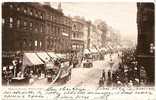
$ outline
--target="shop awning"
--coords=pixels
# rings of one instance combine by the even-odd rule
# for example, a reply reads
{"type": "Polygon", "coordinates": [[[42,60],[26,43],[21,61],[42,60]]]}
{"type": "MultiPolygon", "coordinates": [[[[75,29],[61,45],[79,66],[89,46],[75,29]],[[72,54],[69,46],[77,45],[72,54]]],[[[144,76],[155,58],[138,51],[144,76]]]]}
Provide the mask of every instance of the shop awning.
{"type": "Polygon", "coordinates": [[[84,49],[84,54],[89,54],[91,52],[87,49],[84,49]]]}
{"type": "Polygon", "coordinates": [[[105,51],[106,53],[107,49],[104,47],[99,50],[101,51],[105,51]]]}
{"type": "Polygon", "coordinates": [[[50,69],[53,68],[54,64],[55,63],[50,62],[52,63],[46,63],[46,69],[50,69]]]}
{"type": "Polygon", "coordinates": [[[64,58],[65,60],[66,56],[65,54],[61,54],[57,53],[56,56],[58,56],[60,58],[64,58]]]}
{"type": "Polygon", "coordinates": [[[99,52],[95,49],[90,49],[91,53],[96,53],[99,52]]]}
{"type": "Polygon", "coordinates": [[[28,66],[37,65],[44,64],[40,59],[35,53],[24,53],[23,60],[23,66],[28,66]]]}
{"type": "Polygon", "coordinates": [[[40,59],[41,59],[45,62],[49,62],[50,60],[50,56],[47,56],[49,55],[45,52],[38,52],[40,53],[36,53],[40,59]]]}
{"type": "Polygon", "coordinates": [[[48,55],[52,58],[58,58],[58,56],[53,52],[48,52],[48,55]]]}

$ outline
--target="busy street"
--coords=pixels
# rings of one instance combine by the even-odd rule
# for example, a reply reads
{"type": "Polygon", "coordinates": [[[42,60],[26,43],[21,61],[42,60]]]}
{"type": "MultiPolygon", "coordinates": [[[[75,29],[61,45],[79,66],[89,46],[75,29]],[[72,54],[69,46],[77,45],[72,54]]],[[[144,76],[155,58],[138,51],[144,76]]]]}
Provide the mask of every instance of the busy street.
{"type": "Polygon", "coordinates": [[[154,5],[151,3],[126,3],[122,4],[118,3],[115,4],[111,3],[92,3],[52,2],[4,2],[2,5],[2,72],[2,85],[6,86],[66,86],[99,88],[106,87],[131,87],[154,86],[155,82],[155,61],[154,26],[154,5]]]}
{"type": "Polygon", "coordinates": [[[144,69],[143,69],[138,72],[140,70],[136,69],[138,68],[137,62],[134,59],[136,58],[132,58],[131,61],[127,62],[132,64],[129,64],[129,69],[127,65],[120,65],[123,64],[122,57],[122,52],[111,54],[107,54],[104,56],[104,60],[97,60],[93,61],[93,66],[89,68],[84,68],[83,64],[84,64],[82,60],[82,63],[71,70],[71,77],[69,81],[65,82],[63,80],[65,79],[58,80],[53,84],[48,84],[47,79],[45,78],[38,80],[33,82],[32,86],[43,85],[62,86],[66,86],[83,87],[87,87],[98,88],[103,87],[120,86],[124,86],[128,87],[135,86],[139,86],[140,83],[143,87],[145,85],[146,81],[146,74],[144,69]],[[133,68],[130,68],[133,64],[135,64],[133,68]],[[141,78],[138,77],[142,76],[141,77],[141,78]],[[141,74],[139,73],[142,72],[141,74]],[[122,71],[123,69],[123,73],[122,71]],[[126,76],[127,74],[127,78],[126,76]],[[139,81],[140,80],[142,81],[139,81]]]}
{"type": "MultiPolygon", "coordinates": [[[[99,80],[102,75],[102,72],[104,69],[107,74],[108,70],[111,70],[110,63],[110,59],[111,59],[109,54],[105,56],[105,59],[107,60],[101,60],[93,61],[93,67],[89,68],[83,68],[83,63],[80,64],[80,66],[76,66],[78,67],[72,69],[71,75],[71,79],[68,81],[66,85],[81,86],[85,85],[88,86],[93,85],[98,86],[98,84],[99,80]]],[[[33,85],[43,85],[47,84],[47,80],[46,79],[42,79],[33,83],[35,84],[33,85]]],[[[113,54],[112,57],[113,61],[112,62],[117,64],[118,63],[118,59],[117,54],[113,54]]],[[[113,68],[111,69],[115,70],[117,66],[113,66],[113,68]]],[[[61,81],[57,82],[54,84],[61,84],[61,81]]],[[[62,84],[64,84],[63,82],[62,84]]]]}

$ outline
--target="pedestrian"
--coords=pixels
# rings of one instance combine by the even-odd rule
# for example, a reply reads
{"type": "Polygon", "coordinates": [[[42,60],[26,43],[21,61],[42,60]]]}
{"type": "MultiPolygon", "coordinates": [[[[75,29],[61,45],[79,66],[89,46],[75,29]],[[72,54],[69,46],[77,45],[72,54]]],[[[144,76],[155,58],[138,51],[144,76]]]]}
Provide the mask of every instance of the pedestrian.
{"type": "Polygon", "coordinates": [[[101,77],[99,81],[99,87],[102,87],[104,84],[103,78],[101,77]]]}
{"type": "Polygon", "coordinates": [[[109,69],[108,74],[108,80],[111,80],[111,71],[109,69]]]}
{"type": "Polygon", "coordinates": [[[105,70],[103,70],[102,75],[103,80],[105,81],[105,70]]]}

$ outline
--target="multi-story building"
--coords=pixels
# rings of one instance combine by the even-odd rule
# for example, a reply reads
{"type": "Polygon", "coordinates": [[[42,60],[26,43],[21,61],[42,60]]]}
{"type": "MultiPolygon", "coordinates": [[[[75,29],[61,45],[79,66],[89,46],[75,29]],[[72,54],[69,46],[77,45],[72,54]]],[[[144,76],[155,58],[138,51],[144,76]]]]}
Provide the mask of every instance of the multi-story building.
{"type": "MultiPolygon", "coordinates": [[[[59,5],[58,9],[55,9],[50,6],[49,3],[42,4],[38,3],[22,2],[6,2],[2,4],[2,44],[3,62],[5,62],[4,58],[13,58],[17,51],[22,52],[31,52],[36,51],[34,52],[43,51],[51,51],[58,52],[62,53],[69,52],[71,48],[70,40],[71,28],[71,19],[63,14],[61,7],[61,5],[59,5]]],[[[5,61],[8,63],[8,60],[5,61]]]]}
{"type": "Polygon", "coordinates": [[[95,49],[97,49],[101,47],[102,45],[102,38],[101,40],[102,31],[97,28],[99,27],[97,27],[93,24],[91,24],[91,28],[89,29],[91,29],[90,34],[90,48],[95,49]]]}
{"type": "Polygon", "coordinates": [[[45,12],[41,5],[37,3],[4,3],[2,6],[2,21],[3,19],[2,28],[2,50],[5,51],[28,51],[37,50],[41,50],[45,48],[43,44],[45,28],[44,27],[44,18],[45,12]]]}
{"type": "Polygon", "coordinates": [[[83,50],[84,48],[84,38],[83,40],[84,35],[83,31],[84,25],[82,21],[79,17],[75,17],[73,18],[72,19],[72,33],[71,37],[72,45],[72,50],[75,52],[79,52],[83,50]]]}
{"type": "Polygon", "coordinates": [[[44,22],[45,12],[43,8],[40,4],[36,3],[15,3],[7,2],[2,4],[2,48],[3,64],[6,63],[10,62],[15,55],[17,51],[22,51],[20,52],[29,51],[34,51],[43,50],[45,49],[44,44],[45,29],[44,22]]]}
{"type": "MultiPolygon", "coordinates": [[[[90,21],[88,21],[83,18],[79,16],[75,16],[75,18],[73,18],[73,28],[72,26],[73,31],[72,35],[75,37],[77,37],[74,39],[71,40],[74,41],[76,40],[77,42],[78,39],[75,39],[78,38],[82,41],[79,41],[79,45],[83,45],[83,48],[88,49],[93,49],[100,48],[102,41],[101,37],[102,33],[102,32],[95,24],[90,21]],[[76,29],[76,30],[74,29],[75,27],[76,29]],[[78,34],[75,34],[76,33],[78,34]]],[[[75,48],[77,47],[72,46],[75,48]]]]}
{"type": "Polygon", "coordinates": [[[145,71],[146,69],[148,79],[147,79],[149,84],[154,84],[155,69],[154,66],[154,58],[155,60],[154,53],[155,53],[154,46],[154,26],[155,28],[154,23],[154,11],[155,13],[154,7],[154,3],[137,3],[137,20],[138,30],[138,34],[137,51],[137,57],[140,64],[145,67],[145,71]]]}
{"type": "Polygon", "coordinates": [[[66,52],[70,51],[71,47],[70,41],[71,27],[71,19],[63,14],[62,10],[60,9],[62,8],[55,9],[51,7],[50,8],[50,4],[46,4],[45,6],[44,4],[44,7],[46,10],[45,24],[46,32],[45,42],[46,50],[50,51],[59,52],[65,53],[66,52]]]}

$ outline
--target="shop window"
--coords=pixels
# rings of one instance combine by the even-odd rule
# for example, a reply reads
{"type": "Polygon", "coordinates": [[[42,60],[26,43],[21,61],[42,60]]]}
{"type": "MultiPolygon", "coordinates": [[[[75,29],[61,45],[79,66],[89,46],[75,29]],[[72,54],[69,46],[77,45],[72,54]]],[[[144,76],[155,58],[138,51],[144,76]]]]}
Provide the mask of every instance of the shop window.
{"type": "Polygon", "coordinates": [[[42,47],[42,42],[40,40],[40,47],[42,47]]]}
{"type": "Polygon", "coordinates": [[[35,46],[36,48],[38,43],[36,39],[34,42],[35,44],[35,46]]]}

